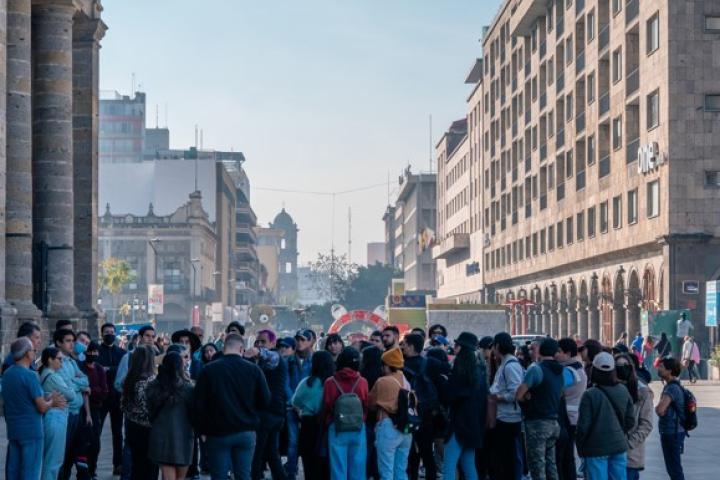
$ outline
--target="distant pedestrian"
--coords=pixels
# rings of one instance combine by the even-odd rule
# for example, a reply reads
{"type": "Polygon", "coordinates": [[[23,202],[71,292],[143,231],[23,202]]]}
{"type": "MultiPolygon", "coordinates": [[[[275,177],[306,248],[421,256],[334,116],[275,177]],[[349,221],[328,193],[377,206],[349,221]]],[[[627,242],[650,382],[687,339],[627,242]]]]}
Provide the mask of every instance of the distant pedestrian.
{"type": "Polygon", "coordinates": [[[659,366],[661,360],[667,357],[672,355],[672,346],[667,336],[666,332],[661,332],[661,336],[660,339],[656,345],[655,349],[657,356],[660,360],[655,360],[654,364],[659,366]]]}
{"type": "MultiPolygon", "coordinates": [[[[32,322],[24,322],[19,328],[16,337],[17,339],[25,337],[30,340],[36,355],[39,350],[42,339],[40,328],[38,325],[32,322]]],[[[2,367],[2,371],[3,375],[7,369],[13,365],[14,361],[12,353],[8,353],[3,362],[2,367]]],[[[35,365],[31,364],[30,369],[35,371],[35,365]]]]}
{"type": "Polygon", "coordinates": [[[382,338],[383,346],[384,350],[388,350],[392,348],[399,347],[400,335],[399,330],[395,325],[390,325],[385,327],[382,331],[382,338]]]}
{"type": "MultiPolygon", "coordinates": [[[[374,346],[369,346],[362,350],[360,374],[367,381],[369,390],[373,388],[378,379],[383,376],[383,365],[381,359],[384,349],[374,346]]],[[[368,478],[378,479],[379,475],[377,457],[377,452],[375,444],[375,429],[377,422],[377,412],[373,411],[368,411],[365,423],[367,443],[366,472],[368,478]]]]}
{"type": "Polygon", "coordinates": [[[89,400],[88,398],[91,420],[91,425],[86,426],[85,430],[85,435],[89,437],[87,442],[88,448],[88,472],[92,479],[96,474],[98,458],[100,450],[101,442],[102,423],[100,419],[105,401],[109,394],[111,389],[108,385],[105,369],[98,363],[99,355],[99,345],[92,340],[88,345],[85,352],[85,361],[81,366],[82,371],[87,375],[90,387],[89,400]]]}
{"type": "Polygon", "coordinates": [[[345,346],[341,336],[337,333],[333,333],[328,335],[325,340],[324,350],[330,352],[336,362],[338,357],[342,351],[345,346]]]}
{"type": "Polygon", "coordinates": [[[687,369],[690,383],[696,383],[699,376],[697,370],[697,366],[700,362],[700,354],[699,349],[693,337],[687,335],[684,339],[684,343],[682,349],[682,366],[687,369]]]}
{"type": "Polygon", "coordinates": [[[660,435],[662,450],[667,472],[671,480],[685,480],[681,456],[684,451],[684,445],[687,435],[682,422],[685,409],[685,397],[678,378],[681,372],[681,366],[677,359],[671,358],[663,358],[658,367],[658,374],[665,384],[660,400],[655,410],[659,418],[658,427],[660,435]]]}
{"type": "Polygon", "coordinates": [[[123,357],[127,352],[118,346],[115,326],[111,323],[105,323],[101,328],[102,342],[99,347],[98,364],[104,368],[109,389],[109,393],[104,402],[100,414],[100,429],[102,430],[106,418],[110,416],[110,426],[112,434],[112,457],[113,475],[119,475],[121,471],[122,460],[123,430],[122,411],[120,405],[120,392],[114,388],[118,367],[123,357]]]}
{"type": "Polygon", "coordinates": [[[575,480],[577,476],[575,458],[575,438],[581,400],[587,388],[588,381],[583,364],[578,354],[577,343],[571,338],[563,338],[558,341],[559,348],[556,358],[565,368],[564,374],[566,378],[563,394],[564,413],[561,406],[560,416],[561,434],[556,446],[556,455],[559,480],[575,480]],[[567,378],[569,373],[571,378],[567,378]]]}

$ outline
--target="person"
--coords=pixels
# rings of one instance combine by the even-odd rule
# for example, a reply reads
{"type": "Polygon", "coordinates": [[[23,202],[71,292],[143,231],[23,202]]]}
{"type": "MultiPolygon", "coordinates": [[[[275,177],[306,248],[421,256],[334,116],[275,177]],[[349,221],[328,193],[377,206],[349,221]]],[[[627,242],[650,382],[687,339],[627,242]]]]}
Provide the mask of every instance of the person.
{"type": "MultiPolygon", "coordinates": [[[[129,363],[134,349],[127,352],[122,358],[118,366],[114,383],[114,388],[119,392],[123,392],[123,386],[125,378],[128,373],[129,363]]],[[[156,337],[156,333],[154,327],[147,325],[140,328],[138,332],[138,345],[145,345],[151,347],[151,350],[155,356],[154,342],[156,337]]]]}
{"type": "Polygon", "coordinates": [[[550,337],[542,338],[537,351],[539,361],[531,365],[526,372],[522,384],[517,388],[516,399],[524,404],[524,423],[526,435],[528,466],[533,480],[558,479],[557,467],[555,460],[555,446],[560,434],[559,417],[561,395],[564,384],[564,367],[554,358],[559,349],[558,342],[550,337]]]}
{"type": "Polygon", "coordinates": [[[329,352],[324,351],[313,352],[311,375],[300,381],[290,403],[300,416],[299,445],[299,454],[302,460],[305,477],[309,479],[326,480],[330,479],[330,473],[326,450],[322,445],[322,437],[321,412],[324,382],[335,373],[335,362],[329,352]]]}
{"type": "Polygon", "coordinates": [[[687,312],[682,311],[676,325],[676,337],[682,339],[687,336],[689,336],[691,331],[694,327],[692,321],[688,319],[687,312]]]}
{"type": "Polygon", "coordinates": [[[53,343],[63,354],[61,367],[58,371],[69,387],[75,390],[76,396],[68,405],[68,425],[66,433],[66,440],[65,457],[58,478],[62,480],[69,479],[73,465],[76,465],[76,469],[86,469],[85,465],[78,462],[77,454],[82,453],[78,448],[84,440],[84,426],[92,423],[89,408],[86,408],[86,397],[90,390],[89,379],[81,370],[73,355],[75,351],[74,347],[76,338],[75,334],[69,328],[61,328],[53,333],[53,343]]]}
{"type": "Polygon", "coordinates": [[[448,337],[447,330],[443,325],[439,324],[433,324],[428,330],[428,337],[431,338],[437,336],[441,336],[446,338],[448,337]]]}
{"type": "Polygon", "coordinates": [[[191,356],[188,374],[189,372],[190,379],[196,381],[198,377],[203,365],[202,361],[195,357],[195,353],[200,350],[202,345],[201,340],[196,334],[191,331],[186,329],[182,329],[173,333],[171,337],[171,342],[174,344],[179,344],[184,346],[189,352],[191,356]]]}
{"type": "Polygon", "coordinates": [[[637,331],[635,337],[632,342],[632,346],[635,351],[641,352],[644,341],[644,337],[640,331],[637,331]]]}
{"type": "Polygon", "coordinates": [[[293,358],[295,354],[296,344],[294,337],[285,337],[277,340],[277,347],[280,354],[285,360],[289,362],[291,358],[293,358]]]}
{"type": "MultiPolygon", "coordinates": [[[[369,390],[373,388],[378,379],[383,376],[383,366],[381,358],[384,351],[383,349],[375,346],[369,346],[362,350],[361,360],[360,375],[367,380],[369,390]]],[[[375,427],[377,423],[377,416],[375,411],[369,411],[365,423],[367,444],[366,471],[368,478],[378,479],[379,477],[377,458],[377,453],[375,445],[375,427]]]]}
{"type": "Polygon", "coordinates": [[[102,342],[99,347],[99,355],[97,363],[104,368],[106,375],[106,380],[110,390],[101,408],[99,420],[101,433],[104,427],[105,421],[109,414],[112,437],[112,457],[113,475],[121,474],[123,433],[122,424],[122,412],[120,406],[120,392],[113,388],[119,363],[127,352],[116,344],[116,332],[115,325],[111,323],[104,323],[101,328],[102,342]]]}
{"type": "Polygon", "coordinates": [[[654,357],[654,339],[651,335],[647,335],[645,338],[642,349],[642,353],[643,363],[644,369],[649,372],[653,365],[654,357]]]}
{"type": "Polygon", "coordinates": [[[43,433],[43,414],[54,408],[65,409],[67,404],[61,393],[55,391],[46,399],[37,374],[30,369],[35,360],[35,350],[32,341],[26,336],[21,336],[11,344],[12,365],[3,373],[1,383],[8,444],[6,457],[5,474],[7,480],[35,480],[40,479],[42,464],[44,440],[43,433]]]}
{"type": "MultiPolygon", "coordinates": [[[[34,350],[37,354],[41,341],[41,334],[40,327],[36,324],[32,322],[24,322],[19,328],[16,337],[17,339],[25,337],[30,340],[34,350]]],[[[12,353],[8,353],[3,362],[2,367],[2,373],[4,374],[6,370],[13,365],[14,361],[12,353]]],[[[34,369],[34,365],[31,364],[29,368],[34,369]]]]}
{"type": "Polygon", "coordinates": [[[577,344],[574,339],[568,337],[558,340],[559,349],[555,359],[565,367],[564,376],[570,374],[570,379],[564,383],[563,398],[566,416],[564,415],[561,406],[561,434],[556,446],[556,462],[558,470],[558,475],[561,480],[575,480],[577,476],[575,460],[575,435],[579,412],[579,408],[582,397],[588,386],[588,381],[583,364],[578,354],[577,344]]]}
{"type": "Polygon", "coordinates": [[[407,468],[408,458],[412,441],[412,435],[397,429],[392,416],[398,413],[400,390],[410,391],[411,387],[402,371],[404,364],[403,355],[400,348],[396,347],[385,351],[381,358],[383,365],[383,376],[379,378],[368,394],[368,408],[377,413],[376,438],[376,445],[379,475],[381,480],[400,480],[407,479],[407,468]]]}
{"type": "Polygon", "coordinates": [[[325,341],[324,350],[330,352],[336,362],[340,353],[344,347],[344,343],[341,336],[336,333],[332,333],[327,336],[325,341]]]}
{"type": "Polygon", "coordinates": [[[204,365],[215,359],[215,357],[218,353],[217,346],[213,343],[206,343],[201,349],[201,353],[200,358],[204,365]]]}
{"type": "Polygon", "coordinates": [[[132,461],[130,476],[131,480],[137,480],[149,478],[156,478],[158,474],[158,469],[148,457],[149,439],[151,429],[150,416],[147,401],[147,386],[155,379],[154,359],[155,353],[151,345],[141,344],[133,350],[128,371],[124,381],[121,400],[121,407],[126,419],[126,441],[130,450],[132,461]]]}
{"type": "Polygon", "coordinates": [[[382,332],[379,330],[374,330],[370,335],[369,340],[371,344],[382,350],[384,349],[383,343],[382,340],[382,332]]]}
{"type": "Polygon", "coordinates": [[[85,361],[85,353],[87,348],[91,341],[91,338],[88,332],[84,331],[80,331],[76,333],[76,339],[74,347],[75,351],[75,357],[77,361],[81,364],[85,361]]]}
{"type": "Polygon", "coordinates": [[[616,341],[616,345],[622,345],[626,347],[627,347],[628,343],[628,332],[624,331],[623,330],[620,335],[616,341]]]}
{"type": "Polygon", "coordinates": [[[388,350],[399,346],[399,342],[400,336],[399,330],[395,325],[390,325],[385,327],[382,331],[382,335],[383,349],[388,350]]]}
{"type": "MultiPolygon", "coordinates": [[[[66,444],[67,421],[68,413],[66,408],[49,408],[43,417],[43,425],[44,441],[42,453],[42,480],[56,480],[63,462],[66,444]]],[[[46,395],[50,395],[56,392],[60,394],[66,402],[72,402],[77,394],[74,388],[70,387],[58,372],[62,365],[62,352],[54,346],[44,349],[41,356],[40,383],[46,395]]]]}
{"type": "Polygon", "coordinates": [[[627,480],[639,480],[640,472],[644,469],[645,459],[645,442],[653,428],[653,391],[636,375],[636,364],[630,355],[621,354],[615,356],[616,373],[619,382],[626,386],[633,401],[634,417],[634,425],[627,433],[628,444],[627,461],[627,480]]]}
{"type": "Polygon", "coordinates": [[[184,367],[180,354],[172,352],[164,356],[156,378],[149,383],[146,390],[147,405],[151,427],[149,435],[147,456],[154,463],[159,465],[163,480],[180,480],[184,479],[193,458],[194,434],[191,423],[193,387],[184,367]]]}
{"type": "Polygon", "coordinates": [[[667,336],[666,332],[661,332],[661,337],[655,347],[655,351],[657,352],[657,357],[663,359],[667,357],[672,355],[672,346],[667,336]]]}
{"type": "MultiPolygon", "coordinates": [[[[297,331],[294,337],[296,343],[295,356],[288,358],[288,374],[289,388],[293,393],[301,380],[309,376],[312,368],[312,356],[317,337],[315,332],[310,329],[302,329],[297,331]]],[[[297,474],[298,456],[298,443],[300,419],[294,409],[288,407],[286,415],[287,433],[287,459],[284,466],[286,474],[289,480],[294,480],[297,474]]]]}
{"type": "Polygon", "coordinates": [[[261,369],[256,365],[242,358],[245,347],[244,338],[236,334],[229,334],[225,337],[222,357],[207,364],[201,372],[194,390],[193,410],[198,434],[206,436],[209,466],[212,480],[226,480],[228,472],[232,470],[235,478],[250,479],[253,452],[255,447],[255,431],[259,425],[259,413],[270,405],[270,390],[261,369]]]}
{"type": "Polygon", "coordinates": [[[593,386],[584,393],[581,401],[576,436],[578,453],[585,461],[585,480],[616,480],[625,479],[627,474],[627,455],[628,445],[627,434],[633,427],[635,422],[633,401],[627,388],[618,381],[615,369],[615,361],[611,354],[602,352],[594,357],[591,378],[593,386]]]}
{"type": "Polygon", "coordinates": [[[89,436],[88,443],[89,447],[88,456],[88,472],[91,478],[96,475],[98,458],[101,446],[101,437],[102,425],[100,418],[103,406],[106,399],[109,394],[109,389],[105,370],[102,366],[98,364],[99,354],[99,346],[96,342],[92,341],[88,344],[85,354],[85,361],[82,365],[82,370],[88,378],[90,388],[89,403],[91,423],[87,429],[85,429],[85,434],[89,436]]]}
{"type": "Polygon", "coordinates": [[[586,376],[588,379],[588,386],[591,386],[590,378],[591,378],[592,363],[595,356],[603,350],[603,345],[598,341],[594,339],[588,339],[578,350],[581,356],[584,365],[586,376]]]}
{"type": "Polygon", "coordinates": [[[443,480],[455,480],[458,465],[466,480],[478,480],[478,475],[475,463],[475,450],[483,447],[483,441],[485,434],[486,407],[488,391],[485,377],[480,370],[476,353],[478,342],[477,336],[469,332],[462,332],[454,342],[455,358],[446,388],[441,391],[441,398],[448,411],[448,425],[445,435],[443,473],[443,480]]]}
{"type": "Polygon", "coordinates": [[[493,469],[496,480],[516,480],[521,470],[521,462],[517,454],[517,448],[521,433],[521,424],[522,416],[515,397],[518,388],[522,382],[524,373],[519,360],[513,355],[515,348],[511,336],[506,332],[500,332],[492,339],[496,357],[501,361],[489,392],[492,399],[497,405],[494,429],[490,432],[496,454],[493,469]]]}
{"type": "Polygon", "coordinates": [[[360,353],[350,347],[345,347],[336,361],[337,369],[333,376],[326,379],[323,389],[323,409],[324,415],[323,424],[327,430],[330,471],[332,480],[364,480],[366,471],[365,466],[366,452],[366,435],[364,423],[367,417],[368,405],[368,383],[358,372],[360,364],[360,353]],[[356,430],[338,431],[336,425],[337,419],[335,413],[336,404],[341,395],[346,400],[343,405],[352,404],[354,410],[358,401],[362,412],[362,425],[356,430]]]}
{"type": "Polygon", "coordinates": [[[698,377],[697,366],[700,362],[700,356],[699,349],[692,336],[685,336],[682,351],[682,365],[687,369],[690,383],[696,383],[698,377]]]}
{"type": "Polygon", "coordinates": [[[685,403],[684,394],[678,378],[681,372],[681,366],[677,359],[671,357],[667,357],[662,359],[658,368],[658,375],[665,384],[658,405],[654,408],[659,418],[658,427],[666,470],[671,480],[685,480],[681,456],[684,450],[684,444],[687,434],[682,423],[682,417],[685,410],[685,403]]]}

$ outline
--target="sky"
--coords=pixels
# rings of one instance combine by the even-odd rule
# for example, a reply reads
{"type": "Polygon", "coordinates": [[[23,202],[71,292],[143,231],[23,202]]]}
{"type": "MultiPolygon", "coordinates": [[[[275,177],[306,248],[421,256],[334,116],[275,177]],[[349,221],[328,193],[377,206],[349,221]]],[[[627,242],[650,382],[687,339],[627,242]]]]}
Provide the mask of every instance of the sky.
{"type": "Polygon", "coordinates": [[[400,173],[410,163],[414,172],[430,169],[430,114],[432,118],[432,147],[454,119],[465,117],[465,100],[472,87],[463,83],[476,57],[482,56],[480,40],[483,25],[490,24],[500,0],[277,0],[273,2],[236,0],[104,0],[103,18],[109,29],[101,44],[100,88],[129,94],[133,87],[147,93],[148,126],[160,125],[170,127],[172,148],[187,148],[195,143],[195,124],[202,128],[204,149],[243,151],[251,184],[251,202],[261,225],[267,225],[284,206],[298,224],[300,259],[304,264],[334,247],[340,255],[348,252],[348,210],[352,209],[352,261],[365,263],[367,243],[384,240],[382,216],[389,200],[394,203],[400,173]],[[333,196],[265,190],[270,189],[328,193],[368,187],[372,188],[335,197],[333,222],[333,196]]]}

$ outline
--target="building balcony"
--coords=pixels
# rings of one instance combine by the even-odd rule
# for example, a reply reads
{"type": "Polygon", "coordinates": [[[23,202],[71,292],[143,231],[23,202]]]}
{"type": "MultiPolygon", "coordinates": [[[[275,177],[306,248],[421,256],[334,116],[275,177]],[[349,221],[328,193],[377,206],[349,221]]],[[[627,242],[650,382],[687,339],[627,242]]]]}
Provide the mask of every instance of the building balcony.
{"type": "Polygon", "coordinates": [[[609,175],[610,171],[610,155],[608,154],[599,160],[599,168],[598,172],[599,178],[603,178],[608,175],[609,175]]]}
{"type": "Polygon", "coordinates": [[[628,26],[638,17],[639,13],[639,0],[628,0],[625,6],[625,18],[626,26],[628,26]]]}
{"type": "Polygon", "coordinates": [[[584,50],[577,55],[576,60],[576,74],[579,74],[584,70],[585,66],[585,54],[584,50]]]}
{"type": "Polygon", "coordinates": [[[456,253],[470,249],[470,235],[467,233],[456,233],[458,234],[453,234],[444,239],[440,244],[432,248],[432,255],[433,259],[444,259],[456,253]]]}
{"type": "Polygon", "coordinates": [[[243,257],[248,258],[257,259],[257,251],[254,243],[250,242],[236,242],[235,247],[236,254],[243,257]]]}
{"type": "Polygon", "coordinates": [[[638,159],[638,152],[640,145],[640,138],[636,138],[628,142],[626,149],[626,164],[632,163],[638,159]]]}
{"type": "Polygon", "coordinates": [[[249,204],[238,204],[236,207],[236,219],[237,223],[246,223],[257,224],[257,218],[255,213],[249,204]]]}
{"type": "Polygon", "coordinates": [[[510,21],[511,34],[514,36],[530,36],[537,20],[546,15],[548,4],[548,0],[521,0],[517,5],[510,21]]]}
{"type": "Polygon", "coordinates": [[[610,96],[609,92],[604,92],[606,93],[601,94],[599,98],[599,104],[598,117],[600,118],[609,112],[610,108],[610,96]]]}
{"type": "Polygon", "coordinates": [[[609,45],[610,35],[610,24],[603,25],[599,25],[598,44],[598,50],[599,56],[606,50],[609,45]]]}
{"type": "Polygon", "coordinates": [[[639,68],[635,68],[634,70],[628,73],[625,84],[626,88],[626,98],[628,98],[633,94],[639,90],[639,68]]]}
{"type": "Polygon", "coordinates": [[[575,120],[576,134],[578,134],[582,133],[585,129],[585,112],[583,111],[584,112],[579,112],[576,116],[575,120]]]}

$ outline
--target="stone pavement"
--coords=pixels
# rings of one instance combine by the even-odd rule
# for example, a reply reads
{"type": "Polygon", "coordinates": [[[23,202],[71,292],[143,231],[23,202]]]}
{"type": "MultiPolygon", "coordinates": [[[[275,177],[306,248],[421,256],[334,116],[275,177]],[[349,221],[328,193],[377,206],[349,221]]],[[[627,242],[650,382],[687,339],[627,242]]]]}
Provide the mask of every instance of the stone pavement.
{"type": "MultiPolygon", "coordinates": [[[[683,462],[686,479],[691,480],[717,478],[716,463],[716,456],[720,450],[720,427],[720,383],[716,382],[700,382],[689,387],[697,397],[699,408],[699,426],[686,441],[686,446],[683,462]]],[[[646,445],[646,470],[641,476],[641,480],[663,480],[668,478],[664,466],[658,433],[656,429],[651,434],[646,445]]],[[[102,449],[98,475],[101,480],[111,480],[111,442],[109,434],[109,424],[104,434],[102,444],[109,448],[102,449]]],[[[0,479],[4,479],[4,469],[6,449],[5,422],[0,420],[0,479]]],[[[652,386],[655,393],[656,403],[662,387],[659,382],[654,382],[652,386]]]]}

